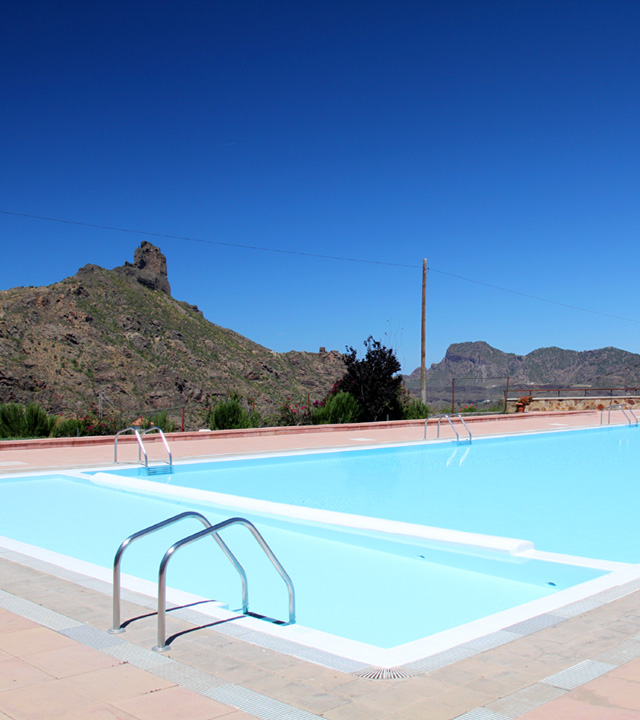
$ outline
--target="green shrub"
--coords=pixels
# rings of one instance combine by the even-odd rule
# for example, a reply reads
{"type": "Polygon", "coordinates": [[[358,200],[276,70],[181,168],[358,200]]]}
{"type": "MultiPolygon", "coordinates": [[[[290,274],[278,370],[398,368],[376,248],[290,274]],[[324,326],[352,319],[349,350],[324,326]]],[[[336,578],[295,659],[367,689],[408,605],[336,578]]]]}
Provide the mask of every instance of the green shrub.
{"type": "Polygon", "coordinates": [[[315,424],[337,424],[352,423],[357,421],[361,413],[361,409],[357,401],[350,393],[343,391],[339,391],[334,395],[330,395],[327,399],[324,405],[319,407],[313,411],[312,417],[315,424]]]}
{"type": "Polygon", "coordinates": [[[177,428],[175,423],[169,416],[167,410],[162,410],[154,413],[148,417],[141,417],[141,429],[148,429],[151,427],[157,427],[165,433],[175,432],[177,428]]]}
{"type": "Polygon", "coordinates": [[[160,428],[163,432],[168,433],[176,432],[177,428],[176,424],[169,416],[167,410],[163,410],[153,414],[150,419],[154,426],[160,428]]]}
{"type": "Polygon", "coordinates": [[[23,406],[17,403],[0,404],[0,437],[5,438],[20,438],[25,437],[25,418],[23,406]]]}
{"type": "Polygon", "coordinates": [[[31,402],[25,407],[17,403],[9,403],[0,405],[0,437],[7,438],[31,438],[48,437],[57,420],[56,416],[49,416],[43,408],[36,402],[31,402]]]}
{"type": "Polygon", "coordinates": [[[241,400],[237,397],[232,397],[219,403],[213,407],[209,414],[209,428],[213,430],[242,429],[252,427],[252,418],[249,413],[242,405],[241,400]]]}
{"type": "Polygon", "coordinates": [[[67,418],[60,417],[56,418],[50,433],[50,437],[76,437],[79,433],[80,422],[75,418],[67,418]]]}
{"type": "Polygon", "coordinates": [[[325,424],[332,424],[332,422],[329,418],[330,416],[330,412],[327,406],[332,396],[331,396],[321,403],[317,404],[311,411],[310,420],[313,425],[325,424]]]}
{"type": "Polygon", "coordinates": [[[56,421],[56,416],[49,416],[41,406],[35,402],[31,402],[26,407],[24,411],[24,429],[25,437],[48,437],[56,421]]]}
{"type": "Polygon", "coordinates": [[[427,419],[431,411],[429,405],[418,399],[411,399],[405,407],[404,414],[405,419],[427,419]]]}

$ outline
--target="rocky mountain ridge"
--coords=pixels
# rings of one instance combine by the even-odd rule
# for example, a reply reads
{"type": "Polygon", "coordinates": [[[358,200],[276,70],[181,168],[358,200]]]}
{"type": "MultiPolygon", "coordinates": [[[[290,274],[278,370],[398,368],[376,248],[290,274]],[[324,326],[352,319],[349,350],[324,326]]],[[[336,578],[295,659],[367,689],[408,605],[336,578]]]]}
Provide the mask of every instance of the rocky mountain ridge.
{"type": "MultiPolygon", "coordinates": [[[[451,385],[454,378],[461,391],[466,387],[467,401],[475,401],[479,396],[489,397],[498,396],[504,392],[507,376],[512,391],[552,388],[575,388],[579,385],[585,389],[612,388],[640,388],[640,355],[611,347],[585,351],[566,350],[556,347],[539,348],[526,355],[503,352],[482,341],[458,343],[450,345],[443,360],[430,366],[426,371],[427,396],[430,401],[451,400],[451,385]]],[[[420,394],[420,367],[404,378],[406,386],[415,394],[420,394]]]]}
{"type": "Polygon", "coordinates": [[[107,408],[130,414],[168,408],[186,408],[187,426],[196,427],[201,409],[232,392],[238,392],[264,411],[271,411],[289,396],[302,400],[321,399],[345,370],[341,354],[335,351],[276,353],[230,330],[207,321],[198,307],[172,298],[165,256],[152,243],[144,242],[135,251],[134,262],[109,270],[91,264],[80,268],[76,274],[50,286],[0,290],[0,402],[38,400],[49,412],[70,413],[85,412],[100,401],[107,408]]]}

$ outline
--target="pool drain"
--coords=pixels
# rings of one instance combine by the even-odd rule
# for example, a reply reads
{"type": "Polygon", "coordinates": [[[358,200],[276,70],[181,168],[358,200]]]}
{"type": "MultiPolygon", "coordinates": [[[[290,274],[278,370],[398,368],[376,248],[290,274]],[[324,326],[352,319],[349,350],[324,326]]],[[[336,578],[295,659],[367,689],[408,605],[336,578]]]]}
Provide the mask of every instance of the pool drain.
{"type": "Polygon", "coordinates": [[[419,676],[419,673],[398,667],[392,668],[369,667],[353,672],[352,675],[361,678],[375,680],[402,679],[419,676]]]}

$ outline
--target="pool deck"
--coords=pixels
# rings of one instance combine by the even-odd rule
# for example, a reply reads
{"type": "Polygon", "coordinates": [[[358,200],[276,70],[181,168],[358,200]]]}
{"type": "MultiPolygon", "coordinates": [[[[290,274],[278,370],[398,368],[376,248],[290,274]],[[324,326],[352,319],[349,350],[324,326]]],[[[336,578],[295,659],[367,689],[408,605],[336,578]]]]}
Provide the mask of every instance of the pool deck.
{"type": "MultiPolygon", "coordinates": [[[[130,591],[124,594],[122,617],[132,619],[125,634],[107,634],[112,621],[109,584],[6,550],[0,550],[0,720],[96,719],[231,720],[314,720],[321,717],[330,720],[547,720],[640,720],[640,583],[629,584],[595,602],[578,603],[501,631],[489,644],[450,650],[404,668],[387,669],[392,678],[380,678],[375,668],[360,668],[310,651],[307,658],[274,644],[269,648],[246,641],[251,635],[232,623],[205,628],[195,609],[178,610],[167,619],[174,638],[171,651],[159,655],[149,649],[156,644],[154,602],[130,591]]],[[[218,456],[422,441],[425,424],[403,422],[354,427],[189,434],[170,439],[174,459],[209,458],[218,456]]],[[[104,466],[113,462],[113,441],[75,441],[0,443],[0,474],[104,466]]],[[[601,413],[595,412],[535,413],[478,419],[468,418],[473,437],[598,426],[601,413]]],[[[131,463],[137,459],[137,447],[128,440],[119,447],[120,460],[131,463]]],[[[164,460],[161,443],[149,443],[150,460],[164,460]]],[[[442,424],[441,437],[453,437],[452,429],[442,424]]],[[[429,425],[428,438],[435,438],[435,426],[429,425]]],[[[611,422],[625,420],[616,413],[611,422]]]]}

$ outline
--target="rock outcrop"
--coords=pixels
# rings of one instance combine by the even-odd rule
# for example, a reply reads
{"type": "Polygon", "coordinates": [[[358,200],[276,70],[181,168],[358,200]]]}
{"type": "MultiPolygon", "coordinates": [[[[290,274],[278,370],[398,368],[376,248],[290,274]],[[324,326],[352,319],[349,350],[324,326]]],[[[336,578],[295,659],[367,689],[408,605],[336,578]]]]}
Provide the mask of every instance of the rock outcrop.
{"type": "Polygon", "coordinates": [[[159,248],[144,240],[135,251],[133,264],[127,262],[116,270],[135,278],[139,283],[152,290],[159,290],[171,296],[170,285],[168,279],[166,258],[159,248]]]}

